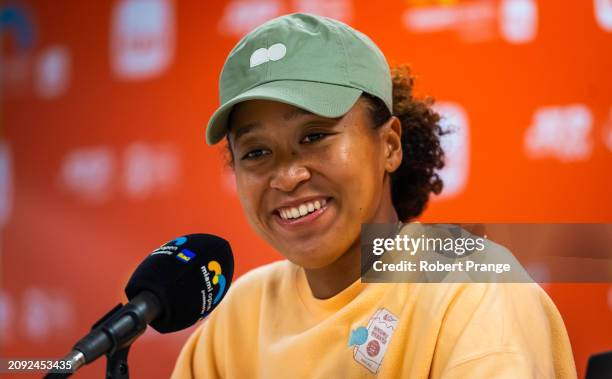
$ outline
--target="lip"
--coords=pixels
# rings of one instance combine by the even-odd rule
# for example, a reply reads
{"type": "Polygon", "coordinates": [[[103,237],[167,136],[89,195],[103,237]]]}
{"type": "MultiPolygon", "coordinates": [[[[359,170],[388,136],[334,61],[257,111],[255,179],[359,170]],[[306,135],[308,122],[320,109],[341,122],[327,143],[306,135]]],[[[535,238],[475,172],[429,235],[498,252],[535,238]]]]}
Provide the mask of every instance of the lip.
{"type": "MultiPolygon", "coordinates": [[[[273,217],[275,221],[279,224],[284,227],[290,227],[303,226],[309,224],[313,222],[326,212],[329,207],[333,202],[333,198],[327,197],[315,196],[317,197],[305,198],[300,200],[294,205],[300,204],[305,201],[311,201],[310,199],[326,199],[326,204],[319,209],[315,211],[297,219],[284,219],[281,217],[278,209],[273,212],[273,217]]],[[[284,206],[280,208],[284,208],[284,206]]]]}

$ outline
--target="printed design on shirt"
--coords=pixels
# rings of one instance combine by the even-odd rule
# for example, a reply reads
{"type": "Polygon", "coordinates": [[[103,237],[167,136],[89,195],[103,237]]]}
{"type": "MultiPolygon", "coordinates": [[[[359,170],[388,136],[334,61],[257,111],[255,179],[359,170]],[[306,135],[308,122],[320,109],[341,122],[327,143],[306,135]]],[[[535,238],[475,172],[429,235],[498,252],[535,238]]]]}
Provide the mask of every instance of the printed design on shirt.
{"type": "Polygon", "coordinates": [[[349,337],[349,346],[354,346],[353,351],[354,359],[375,374],[379,371],[385,354],[393,333],[397,326],[398,318],[385,308],[379,308],[370,319],[367,327],[361,326],[353,330],[349,337]]]}

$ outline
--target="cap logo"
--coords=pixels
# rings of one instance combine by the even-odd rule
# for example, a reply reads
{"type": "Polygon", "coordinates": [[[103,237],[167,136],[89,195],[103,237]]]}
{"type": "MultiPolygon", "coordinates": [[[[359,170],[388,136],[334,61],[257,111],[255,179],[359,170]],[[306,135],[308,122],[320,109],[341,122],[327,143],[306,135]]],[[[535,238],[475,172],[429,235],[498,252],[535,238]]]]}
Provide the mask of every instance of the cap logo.
{"type": "Polygon", "coordinates": [[[267,48],[259,48],[253,52],[250,58],[250,67],[252,68],[269,61],[277,61],[283,58],[286,54],[287,49],[285,45],[281,43],[276,43],[267,48]]]}

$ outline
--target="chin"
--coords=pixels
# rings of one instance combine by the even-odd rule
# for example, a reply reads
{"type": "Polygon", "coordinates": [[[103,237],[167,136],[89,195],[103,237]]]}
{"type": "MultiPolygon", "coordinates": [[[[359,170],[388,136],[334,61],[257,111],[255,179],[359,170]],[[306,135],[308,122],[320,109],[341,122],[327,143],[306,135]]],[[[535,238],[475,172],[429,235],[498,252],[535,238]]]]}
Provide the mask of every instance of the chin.
{"type": "Polygon", "coordinates": [[[339,258],[330,252],[321,252],[320,249],[316,250],[312,250],[296,251],[296,249],[293,249],[290,254],[282,254],[293,263],[302,267],[306,269],[320,269],[326,267],[330,265],[339,258]]]}

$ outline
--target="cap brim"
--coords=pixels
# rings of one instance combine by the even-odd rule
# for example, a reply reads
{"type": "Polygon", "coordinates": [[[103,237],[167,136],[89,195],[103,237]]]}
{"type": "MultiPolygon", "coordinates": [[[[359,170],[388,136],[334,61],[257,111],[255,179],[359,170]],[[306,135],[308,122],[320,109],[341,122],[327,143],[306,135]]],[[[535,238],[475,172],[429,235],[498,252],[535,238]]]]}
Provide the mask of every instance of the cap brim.
{"type": "Polygon", "coordinates": [[[318,82],[286,80],[265,83],[244,92],[219,107],[210,118],[206,132],[206,140],[208,145],[214,145],[223,139],[226,134],[228,117],[234,105],[247,100],[260,99],[271,100],[290,104],[321,116],[333,118],[342,116],[350,110],[362,93],[362,90],[338,85],[318,82]]]}

